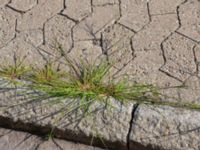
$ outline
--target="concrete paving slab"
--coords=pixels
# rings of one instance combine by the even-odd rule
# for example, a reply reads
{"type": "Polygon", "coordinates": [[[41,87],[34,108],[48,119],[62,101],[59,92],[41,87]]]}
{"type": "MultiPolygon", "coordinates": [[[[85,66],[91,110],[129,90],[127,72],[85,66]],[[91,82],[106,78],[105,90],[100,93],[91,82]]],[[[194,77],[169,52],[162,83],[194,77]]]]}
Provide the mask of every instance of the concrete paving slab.
{"type": "Polygon", "coordinates": [[[53,138],[54,139],[45,140],[45,138],[40,136],[34,135],[26,132],[11,130],[3,128],[0,128],[0,150],[34,150],[32,149],[41,150],[84,150],[104,150],[102,149],[77,143],[67,141],[59,139],[53,138]]]}
{"type": "MultiPolygon", "coordinates": [[[[162,98],[163,101],[180,102],[189,102],[193,104],[200,104],[200,22],[200,0],[73,0],[58,0],[54,1],[46,0],[0,0],[0,63],[4,65],[8,61],[12,63],[14,53],[22,56],[27,55],[26,63],[33,64],[40,66],[50,59],[60,58],[61,62],[63,58],[55,52],[52,46],[55,39],[63,45],[65,53],[70,57],[76,59],[80,57],[98,63],[102,60],[106,60],[117,63],[111,68],[112,78],[119,80],[129,76],[129,83],[145,83],[157,85],[162,88],[161,92],[166,96],[162,98]],[[183,85],[188,88],[175,88],[183,85]]],[[[138,150],[155,149],[198,150],[200,137],[198,133],[199,118],[199,112],[192,110],[185,110],[169,107],[160,107],[140,105],[137,109],[133,103],[128,106],[122,106],[115,104],[118,109],[105,118],[101,111],[92,119],[96,119],[95,125],[91,120],[83,119],[78,126],[69,121],[77,117],[72,114],[63,120],[61,124],[57,125],[57,136],[89,144],[93,133],[92,127],[95,126],[110,149],[134,149],[138,150]],[[123,112],[119,113],[122,108],[123,112]]],[[[11,128],[22,129],[36,132],[47,133],[54,125],[53,120],[60,114],[55,112],[61,108],[60,103],[50,108],[44,101],[25,105],[18,105],[5,110],[0,109],[0,124],[11,128]]],[[[29,99],[28,94],[24,97],[19,96],[16,98],[12,90],[7,93],[0,91],[0,103],[2,109],[7,105],[17,104],[15,102],[23,102],[29,99]]],[[[42,143],[40,149],[57,148],[52,141],[42,143]]],[[[6,147],[9,137],[1,139],[4,141],[0,148],[6,149],[13,149],[13,147],[6,147]]],[[[93,144],[103,147],[105,146],[97,137],[93,144]]],[[[22,140],[17,138],[9,138],[15,145],[15,140],[22,140]]],[[[27,150],[35,146],[27,143],[27,150]]],[[[69,148],[74,147],[73,144],[68,144],[69,148]]],[[[61,143],[59,148],[64,148],[61,143]]]]}

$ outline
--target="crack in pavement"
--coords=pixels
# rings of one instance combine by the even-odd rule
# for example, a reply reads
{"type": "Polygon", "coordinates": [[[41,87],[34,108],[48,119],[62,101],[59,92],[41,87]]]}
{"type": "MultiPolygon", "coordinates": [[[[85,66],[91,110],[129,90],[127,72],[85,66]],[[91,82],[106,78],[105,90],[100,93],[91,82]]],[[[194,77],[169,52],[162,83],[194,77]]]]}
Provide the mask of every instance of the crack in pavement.
{"type": "Polygon", "coordinates": [[[132,114],[130,122],[129,130],[127,136],[127,149],[130,150],[131,150],[130,147],[130,138],[131,134],[134,121],[137,109],[138,109],[139,105],[137,102],[136,105],[135,103],[132,110],[132,114]]]}
{"type": "Polygon", "coordinates": [[[168,41],[169,38],[180,29],[182,25],[181,23],[180,14],[180,10],[179,12],[180,7],[186,3],[187,3],[188,0],[185,0],[185,1],[181,3],[181,4],[176,7],[176,11],[178,23],[178,27],[172,32],[161,42],[160,46],[164,62],[163,64],[159,69],[159,71],[176,80],[182,83],[185,81],[183,81],[177,77],[176,77],[173,75],[169,73],[162,69],[166,64],[167,63],[167,59],[165,55],[165,50],[163,44],[167,41],[168,41]]]}
{"type": "Polygon", "coordinates": [[[107,6],[120,5],[117,3],[104,3],[106,4],[97,5],[93,5],[93,7],[103,7],[107,6]]]}
{"type": "Polygon", "coordinates": [[[26,10],[21,10],[17,8],[16,9],[13,5],[12,7],[12,0],[10,0],[10,1],[7,5],[6,3],[6,7],[7,7],[18,13],[20,13],[22,15],[32,10],[33,8],[34,10],[34,6],[35,7],[39,4],[39,0],[36,0],[36,5],[35,5],[30,8],[26,10]]]}
{"type": "Polygon", "coordinates": [[[200,43],[200,42],[182,33],[178,31],[175,31],[176,33],[192,41],[196,43],[200,43]]]}
{"type": "Polygon", "coordinates": [[[195,45],[192,50],[193,50],[194,60],[194,61],[196,65],[196,72],[195,73],[197,77],[199,73],[199,63],[196,55],[195,48],[198,46],[196,45],[195,45]]]}

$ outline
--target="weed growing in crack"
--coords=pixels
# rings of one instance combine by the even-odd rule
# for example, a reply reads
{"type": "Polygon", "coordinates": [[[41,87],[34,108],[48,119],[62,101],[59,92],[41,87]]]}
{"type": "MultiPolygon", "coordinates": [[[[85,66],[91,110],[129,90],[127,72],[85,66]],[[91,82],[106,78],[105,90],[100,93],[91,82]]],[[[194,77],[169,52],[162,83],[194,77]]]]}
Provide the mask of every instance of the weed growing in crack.
{"type": "Polygon", "coordinates": [[[54,139],[54,133],[53,129],[45,136],[45,140],[50,140],[54,139]]]}
{"type": "Polygon", "coordinates": [[[97,66],[95,63],[86,61],[80,58],[78,61],[74,59],[69,58],[68,56],[63,54],[63,51],[61,45],[57,48],[64,58],[64,64],[70,71],[60,70],[55,66],[55,62],[49,62],[45,64],[42,68],[38,68],[31,65],[24,65],[25,56],[21,59],[14,54],[14,63],[11,65],[0,65],[0,77],[14,84],[19,83],[22,81],[25,88],[44,93],[41,95],[50,98],[67,99],[79,99],[79,103],[76,103],[76,109],[78,108],[88,110],[92,103],[98,102],[102,104],[107,106],[111,106],[108,100],[109,97],[113,97],[114,99],[123,103],[133,101],[139,103],[143,103],[155,105],[165,105],[174,107],[178,107],[192,109],[200,109],[199,105],[188,103],[173,102],[161,101],[160,97],[163,96],[159,91],[159,88],[155,86],[146,84],[129,84],[129,81],[125,79],[117,82],[113,80],[108,78],[110,70],[114,65],[102,60],[97,66]]]}
{"type": "MultiPolygon", "coordinates": [[[[70,115],[76,111],[80,112],[81,116],[80,118],[87,117],[95,115],[96,109],[91,108],[97,103],[103,107],[108,109],[115,108],[109,100],[109,97],[112,97],[117,100],[122,104],[127,102],[131,100],[138,99],[147,93],[151,93],[153,95],[157,95],[157,90],[154,86],[150,85],[135,84],[131,86],[127,83],[129,82],[125,79],[117,82],[113,80],[108,78],[110,70],[114,65],[104,60],[97,65],[93,62],[89,62],[83,59],[75,60],[63,54],[62,48],[59,46],[58,48],[60,53],[64,59],[63,63],[66,67],[68,71],[64,70],[61,70],[56,67],[56,62],[47,62],[43,67],[38,67],[31,65],[25,65],[23,62],[24,60],[16,63],[12,66],[8,65],[1,68],[2,72],[0,76],[6,80],[8,79],[7,76],[11,78],[15,82],[23,82],[22,87],[31,91],[37,91],[38,95],[34,95],[30,100],[24,101],[18,104],[14,104],[13,106],[21,105],[25,105],[33,102],[44,101],[44,100],[49,101],[47,107],[55,104],[56,105],[59,103],[63,103],[63,106],[59,114],[53,121],[56,127],[60,123],[65,116],[70,115]],[[17,74],[14,79],[12,78],[12,74],[17,74]],[[16,71],[6,71],[11,69],[16,71]],[[67,100],[67,106],[65,104],[67,100]]],[[[95,131],[92,136],[92,137],[96,139],[100,139],[104,146],[107,147],[99,133],[95,131]]],[[[48,138],[53,138],[55,128],[53,127],[51,131],[48,135],[48,138]]],[[[26,95],[26,91],[25,93],[20,93],[17,95],[22,94],[26,95]]],[[[79,117],[75,121],[79,121],[79,117]]],[[[92,139],[91,143],[93,143],[93,139],[92,139]]]]}
{"type": "MultiPolygon", "coordinates": [[[[26,57],[18,58],[14,53],[14,63],[11,65],[0,65],[0,77],[7,81],[10,84],[19,85],[31,91],[35,91],[41,94],[33,97],[30,101],[25,101],[19,104],[15,104],[14,106],[21,105],[39,100],[48,99],[49,104],[55,105],[53,104],[63,103],[63,107],[60,112],[61,115],[54,120],[54,124],[58,124],[64,117],[73,113],[77,110],[83,114],[82,117],[86,117],[96,112],[91,109],[94,104],[98,103],[105,108],[113,108],[112,104],[109,100],[110,96],[122,104],[129,102],[133,102],[149,104],[154,105],[164,105],[183,108],[192,109],[200,109],[200,105],[193,104],[189,103],[171,102],[163,101],[161,99],[162,94],[159,92],[159,88],[155,86],[146,84],[130,84],[127,79],[123,79],[119,81],[114,80],[109,78],[109,73],[114,65],[106,61],[102,60],[98,65],[93,62],[89,62],[83,59],[76,60],[68,57],[69,56],[65,55],[61,45],[58,45],[58,49],[64,61],[62,62],[69,70],[61,70],[56,67],[56,62],[47,62],[43,67],[37,67],[30,65],[23,64],[26,57]],[[67,105],[64,104],[67,100],[67,105]]],[[[100,138],[103,144],[105,145],[100,135],[97,132],[95,138],[100,138]]],[[[54,127],[48,137],[52,138],[54,134],[54,127]]],[[[91,143],[93,143],[93,136],[91,143]]]]}
{"type": "Polygon", "coordinates": [[[21,61],[13,66],[5,66],[1,68],[0,75],[3,78],[10,80],[12,79],[14,81],[21,80],[26,83],[24,86],[33,90],[38,91],[52,98],[64,98],[80,99],[82,105],[87,108],[91,103],[98,101],[107,105],[108,104],[107,99],[108,97],[112,97],[121,102],[124,103],[131,100],[136,101],[147,93],[150,93],[155,96],[158,95],[157,89],[151,85],[144,85],[140,84],[128,85],[128,81],[124,80],[117,82],[117,83],[112,80],[109,80],[106,78],[110,69],[111,69],[112,65],[107,62],[102,62],[98,65],[93,65],[83,60],[81,60],[78,62],[69,58],[65,56],[65,65],[67,65],[69,69],[69,72],[65,71],[57,71],[53,65],[53,63],[48,63],[41,68],[35,68],[32,66],[25,66],[21,61]],[[27,68],[33,68],[31,70],[27,68]]]}
{"type": "Polygon", "coordinates": [[[6,79],[8,83],[16,85],[20,79],[21,81],[23,77],[27,75],[27,73],[31,70],[30,66],[28,66],[24,65],[24,62],[26,58],[26,56],[25,56],[22,58],[16,56],[16,53],[14,53],[13,60],[13,64],[8,63],[3,65],[2,63],[0,66],[0,76],[5,79],[6,79]]]}

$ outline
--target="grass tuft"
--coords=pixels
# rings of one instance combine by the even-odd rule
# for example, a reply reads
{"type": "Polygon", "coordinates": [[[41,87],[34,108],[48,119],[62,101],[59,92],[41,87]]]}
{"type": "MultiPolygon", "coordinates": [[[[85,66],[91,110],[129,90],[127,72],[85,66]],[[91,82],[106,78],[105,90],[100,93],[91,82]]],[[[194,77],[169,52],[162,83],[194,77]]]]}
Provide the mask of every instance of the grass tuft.
{"type": "MultiPolygon", "coordinates": [[[[64,60],[63,64],[69,69],[67,70],[61,70],[56,67],[56,62],[50,62],[46,63],[43,67],[37,67],[30,65],[24,65],[25,55],[22,59],[17,57],[15,53],[13,58],[14,62],[13,64],[5,65],[0,65],[0,77],[9,81],[12,85],[13,83],[16,85],[22,83],[21,85],[27,89],[39,92],[40,94],[31,100],[31,102],[39,99],[40,100],[50,98],[52,98],[52,104],[56,104],[66,99],[74,100],[74,102],[69,102],[68,108],[62,110],[65,110],[58,119],[57,117],[54,123],[58,123],[60,119],[61,121],[63,115],[67,115],[75,110],[80,109],[85,115],[92,113],[89,108],[92,104],[97,102],[103,105],[112,107],[112,105],[109,101],[109,97],[112,97],[123,104],[131,101],[139,103],[149,104],[154,105],[161,105],[184,108],[189,109],[193,109],[200,110],[200,105],[188,103],[172,102],[162,101],[160,96],[164,96],[159,92],[160,89],[154,85],[133,83],[129,83],[130,81],[125,78],[117,82],[113,79],[109,79],[109,73],[114,64],[105,61],[101,61],[101,63],[97,65],[93,62],[89,62],[83,59],[75,60],[70,58],[66,55],[64,53],[60,45],[58,48],[64,60]]],[[[53,128],[48,137],[49,138],[53,138],[53,128]]],[[[176,88],[182,88],[181,86],[176,88]]],[[[103,140],[99,137],[102,141],[103,144],[103,140]]]]}
{"type": "Polygon", "coordinates": [[[67,98],[71,98],[75,99],[79,98],[85,102],[90,101],[94,102],[95,101],[105,102],[108,97],[112,97],[119,101],[124,103],[129,100],[137,100],[143,96],[147,93],[151,93],[155,97],[158,93],[157,89],[151,85],[144,85],[136,84],[129,86],[127,81],[125,80],[116,83],[112,80],[107,80],[106,76],[107,77],[109,70],[113,66],[106,62],[101,62],[98,66],[94,66],[82,60],[80,62],[76,62],[66,57],[65,56],[66,64],[69,68],[70,72],[61,72],[63,73],[58,72],[50,65],[46,65],[43,69],[32,72],[31,76],[28,77],[28,81],[31,81],[30,87],[35,90],[40,91],[46,94],[50,97],[62,97],[63,99],[67,98]]]}
{"type": "Polygon", "coordinates": [[[175,107],[179,107],[193,109],[200,109],[200,106],[195,104],[175,102],[171,102],[161,101],[161,96],[162,96],[159,92],[159,88],[155,86],[146,84],[130,84],[128,80],[124,79],[117,82],[113,79],[113,80],[108,78],[110,70],[113,66],[113,64],[106,61],[101,61],[101,63],[97,65],[95,63],[80,59],[78,61],[70,58],[66,55],[63,54],[63,51],[60,45],[58,49],[64,59],[64,64],[68,69],[70,71],[62,70],[58,69],[55,64],[57,62],[48,62],[41,68],[25,65],[24,61],[26,57],[19,59],[14,54],[14,61],[13,65],[0,66],[0,77],[4,78],[7,80],[12,81],[19,80],[23,82],[25,87],[35,91],[42,92],[44,97],[63,99],[80,99],[80,103],[76,103],[77,106],[73,108],[84,108],[84,110],[89,110],[90,105],[98,101],[99,102],[105,105],[110,105],[107,99],[112,96],[115,100],[121,101],[119,102],[124,103],[131,101],[134,101],[138,103],[143,103],[157,105],[166,105],[175,107]]]}
{"type": "Polygon", "coordinates": [[[16,53],[14,53],[13,59],[13,63],[11,64],[7,62],[7,64],[1,64],[0,67],[0,76],[7,80],[8,80],[8,82],[12,84],[16,84],[18,83],[17,80],[22,80],[24,76],[28,74],[28,72],[32,69],[28,66],[24,65],[24,62],[26,58],[26,56],[25,56],[22,58],[16,56],[16,53]]]}

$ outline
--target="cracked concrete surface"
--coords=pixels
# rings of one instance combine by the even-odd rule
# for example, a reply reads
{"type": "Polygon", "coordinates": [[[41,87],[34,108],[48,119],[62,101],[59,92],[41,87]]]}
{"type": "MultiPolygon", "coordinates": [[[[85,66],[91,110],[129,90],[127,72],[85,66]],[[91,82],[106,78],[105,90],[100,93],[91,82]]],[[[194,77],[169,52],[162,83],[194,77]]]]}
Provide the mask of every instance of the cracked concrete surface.
{"type": "Polygon", "coordinates": [[[0,128],[0,149],[3,150],[3,149],[6,150],[101,150],[100,148],[96,148],[91,146],[87,146],[82,144],[64,141],[64,140],[57,139],[53,139],[45,140],[45,137],[34,135],[29,133],[12,130],[7,129],[3,128],[0,128]]]}
{"type": "MultiPolygon", "coordinates": [[[[42,64],[47,59],[59,55],[52,49],[52,44],[56,39],[62,44],[65,49],[65,53],[72,57],[80,56],[90,60],[97,60],[106,59],[111,62],[115,61],[117,62],[112,69],[112,77],[116,79],[122,78],[126,75],[130,76],[131,82],[147,83],[154,84],[167,89],[162,92],[167,95],[165,100],[170,101],[190,102],[200,104],[200,0],[73,0],[0,0],[0,63],[4,63],[7,58],[12,59],[13,53],[16,52],[20,55],[26,55],[28,59],[27,63],[42,64]],[[181,89],[173,88],[173,86],[187,85],[187,88],[181,89]]],[[[139,105],[133,114],[124,108],[125,112],[120,115],[121,118],[125,118],[124,122],[120,121],[119,127],[116,122],[107,122],[107,128],[103,125],[98,128],[99,132],[103,127],[102,134],[103,137],[113,149],[117,149],[121,146],[130,149],[159,149],[198,150],[200,147],[200,136],[198,135],[200,123],[198,118],[199,113],[195,111],[190,111],[165,107],[153,108],[150,106],[139,105]],[[117,143],[115,148],[112,143],[117,143]],[[115,124],[117,128],[113,128],[115,124]]],[[[89,139],[90,127],[84,128],[91,122],[83,121],[79,128],[76,136],[67,137],[71,140],[76,140],[89,144],[89,139]]],[[[7,112],[2,111],[1,116],[3,121],[10,119],[25,121],[28,116],[13,116],[14,112],[20,113],[21,108],[16,108],[7,112]]],[[[12,102],[12,97],[10,101],[1,99],[1,105],[12,102]]],[[[67,129],[66,133],[70,133],[73,126],[67,129]]],[[[103,147],[101,143],[96,142],[96,145],[103,147]]],[[[30,115],[36,117],[33,110],[30,115]]],[[[16,124],[16,128],[23,128],[18,126],[16,124]]],[[[1,125],[6,124],[0,121],[1,125]]],[[[13,125],[13,123],[9,123],[9,126],[13,125]]]]}

